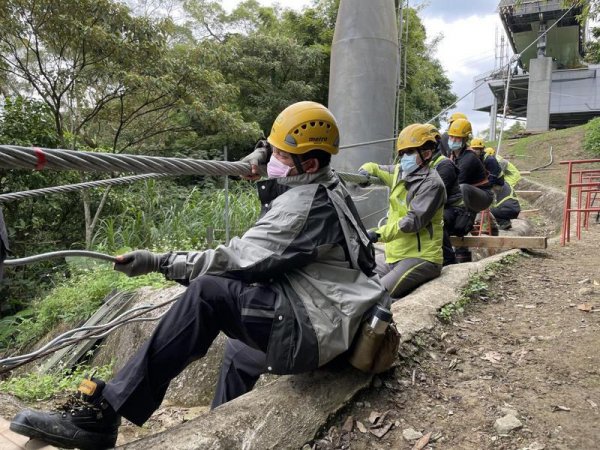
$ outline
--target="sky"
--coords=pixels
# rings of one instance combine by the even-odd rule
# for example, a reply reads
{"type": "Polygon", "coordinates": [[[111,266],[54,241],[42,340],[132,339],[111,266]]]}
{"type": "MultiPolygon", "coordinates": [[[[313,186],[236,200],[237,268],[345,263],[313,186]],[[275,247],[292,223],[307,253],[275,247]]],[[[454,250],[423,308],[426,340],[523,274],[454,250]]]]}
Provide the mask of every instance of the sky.
{"type": "MultiPolygon", "coordinates": [[[[410,7],[420,8],[419,15],[426,29],[428,39],[441,38],[434,54],[441,63],[448,77],[452,82],[452,89],[459,99],[474,87],[474,76],[494,70],[495,58],[495,40],[496,28],[503,34],[503,29],[496,10],[499,0],[408,0],[410,7]]],[[[473,96],[469,95],[448,112],[459,111],[465,113],[471,121],[475,135],[489,127],[489,114],[473,111],[473,96]]],[[[299,10],[312,4],[312,0],[258,0],[260,4],[269,5],[278,4],[283,7],[299,10]]],[[[222,0],[223,7],[230,10],[242,0],[222,0]]],[[[441,129],[446,129],[446,124],[442,123],[441,129]]]]}

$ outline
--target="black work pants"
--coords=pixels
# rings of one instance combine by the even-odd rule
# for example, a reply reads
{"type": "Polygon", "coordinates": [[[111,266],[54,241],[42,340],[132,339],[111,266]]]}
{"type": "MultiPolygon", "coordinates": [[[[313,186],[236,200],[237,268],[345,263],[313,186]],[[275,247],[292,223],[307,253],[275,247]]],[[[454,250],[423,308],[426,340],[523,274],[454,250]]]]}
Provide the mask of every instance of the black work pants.
{"type": "Polygon", "coordinates": [[[253,389],[261,374],[265,373],[267,365],[265,353],[249,346],[241,341],[234,339],[228,339],[225,349],[223,360],[215,393],[211,408],[215,408],[248,392],[253,389]]]}
{"type": "Polygon", "coordinates": [[[104,388],[103,396],[118,413],[137,425],[142,425],[161,404],[170,382],[190,363],[204,356],[220,330],[227,335],[263,352],[267,350],[277,298],[277,293],[268,287],[249,285],[241,281],[215,276],[204,275],[193,280],[181,298],[176,301],[160,321],[151,337],[104,388]]]}

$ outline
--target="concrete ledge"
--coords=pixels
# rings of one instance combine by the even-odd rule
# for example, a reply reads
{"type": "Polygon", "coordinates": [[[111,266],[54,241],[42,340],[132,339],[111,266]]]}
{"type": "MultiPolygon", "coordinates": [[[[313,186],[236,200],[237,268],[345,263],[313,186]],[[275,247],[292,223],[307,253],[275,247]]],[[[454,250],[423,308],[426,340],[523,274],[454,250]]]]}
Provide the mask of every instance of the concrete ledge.
{"type": "MultiPolygon", "coordinates": [[[[171,448],[180,450],[197,449],[230,449],[299,448],[312,439],[330,416],[338,411],[362,389],[369,385],[371,377],[347,366],[341,369],[322,369],[308,374],[281,377],[235,400],[180,426],[121,447],[127,449],[145,450],[149,448],[171,448]]],[[[508,254],[519,252],[514,250],[475,262],[445,267],[440,277],[426,284],[392,306],[394,318],[402,334],[402,342],[409,341],[418,333],[432,329],[437,322],[436,313],[442,307],[459,299],[461,289],[472,274],[482,271],[489,264],[499,260],[508,254]]]]}

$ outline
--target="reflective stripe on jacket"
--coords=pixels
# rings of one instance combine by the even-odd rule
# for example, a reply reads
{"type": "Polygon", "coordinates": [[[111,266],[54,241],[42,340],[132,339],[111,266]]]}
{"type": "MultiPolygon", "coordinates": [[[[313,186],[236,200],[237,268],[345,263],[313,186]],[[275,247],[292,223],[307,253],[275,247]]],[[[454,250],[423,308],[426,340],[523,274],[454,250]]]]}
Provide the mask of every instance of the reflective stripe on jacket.
{"type": "Polygon", "coordinates": [[[400,165],[379,165],[375,163],[366,163],[360,168],[366,170],[370,174],[379,178],[390,188],[390,204],[387,223],[377,230],[381,242],[385,243],[386,262],[390,264],[408,258],[419,258],[441,265],[443,261],[442,250],[443,228],[443,209],[446,198],[446,193],[444,185],[439,175],[428,166],[423,167],[402,179],[400,165]]]}
{"type": "Polygon", "coordinates": [[[267,363],[273,373],[283,374],[304,372],[325,364],[348,349],[365,313],[376,304],[389,304],[389,297],[377,280],[367,275],[374,266],[374,252],[347,191],[336,174],[327,167],[315,173],[266,180],[257,184],[263,207],[261,218],[240,238],[233,238],[228,245],[199,252],[171,253],[167,265],[162,268],[167,278],[184,283],[205,274],[233,277],[251,283],[265,283],[277,291],[279,296],[267,352],[267,363]]]}

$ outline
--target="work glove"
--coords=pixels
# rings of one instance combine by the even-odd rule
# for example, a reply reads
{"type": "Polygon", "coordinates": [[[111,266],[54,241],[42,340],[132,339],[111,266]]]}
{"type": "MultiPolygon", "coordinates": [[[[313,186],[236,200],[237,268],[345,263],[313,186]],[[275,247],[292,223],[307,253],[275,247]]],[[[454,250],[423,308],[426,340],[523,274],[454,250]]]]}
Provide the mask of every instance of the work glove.
{"type": "Polygon", "coordinates": [[[367,233],[367,235],[371,243],[375,243],[379,241],[379,234],[374,230],[368,230],[367,233]]]}
{"type": "Polygon", "coordinates": [[[360,168],[357,173],[360,175],[367,177],[367,181],[363,182],[357,184],[361,187],[366,187],[370,185],[371,184],[369,178],[370,180],[370,173],[364,169],[360,168]]]}
{"type": "Polygon", "coordinates": [[[265,140],[259,140],[256,145],[253,152],[246,156],[241,161],[250,163],[252,172],[251,175],[242,176],[242,178],[249,180],[258,180],[261,176],[261,172],[260,167],[265,167],[271,157],[272,149],[269,143],[265,140]]]}
{"type": "Polygon", "coordinates": [[[158,254],[145,250],[138,250],[118,256],[114,266],[114,270],[121,272],[130,277],[133,277],[147,274],[153,272],[159,272],[160,270],[161,261],[167,254],[158,254]]]}

